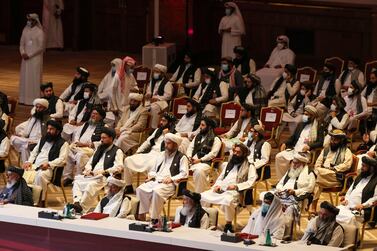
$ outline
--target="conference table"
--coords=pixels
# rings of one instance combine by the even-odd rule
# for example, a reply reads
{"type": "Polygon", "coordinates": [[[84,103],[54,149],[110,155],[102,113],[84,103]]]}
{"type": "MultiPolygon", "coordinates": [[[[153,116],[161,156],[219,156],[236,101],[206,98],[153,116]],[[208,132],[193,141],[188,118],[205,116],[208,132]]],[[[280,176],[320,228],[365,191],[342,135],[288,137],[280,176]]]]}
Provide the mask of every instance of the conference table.
{"type": "Polygon", "coordinates": [[[308,246],[304,244],[294,243],[285,244],[277,243],[278,247],[265,247],[257,244],[246,246],[242,243],[235,243],[223,242],[219,239],[222,232],[182,227],[176,228],[170,233],[156,231],[152,233],[133,231],[129,230],[129,224],[137,222],[132,220],[113,218],[108,217],[100,220],[74,219],[69,219],[57,220],[38,218],[38,212],[49,210],[40,208],[15,205],[8,204],[0,207],[0,250],[20,250],[35,251],[58,250],[86,250],[90,251],[105,250],[109,251],[118,250],[132,250],[139,251],[144,250],[163,251],[178,250],[214,250],[219,251],[240,250],[258,251],[262,250],[285,251],[301,250],[312,251],[320,251],[325,250],[334,251],[343,249],[312,245],[308,246]]]}

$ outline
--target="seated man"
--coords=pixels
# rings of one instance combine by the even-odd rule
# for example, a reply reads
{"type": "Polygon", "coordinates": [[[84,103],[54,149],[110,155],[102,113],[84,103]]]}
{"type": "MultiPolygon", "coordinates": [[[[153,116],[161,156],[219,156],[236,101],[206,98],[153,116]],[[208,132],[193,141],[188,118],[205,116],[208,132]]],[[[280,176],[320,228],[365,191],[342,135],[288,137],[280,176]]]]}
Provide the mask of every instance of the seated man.
{"type": "Polygon", "coordinates": [[[83,67],[77,67],[76,70],[77,71],[74,76],[74,78],[72,82],[64,91],[60,96],[60,99],[63,100],[66,114],[69,114],[70,112],[77,103],[82,99],[83,99],[83,92],[84,92],[83,88],[84,84],[88,81],[89,73],[89,71],[83,67]]]}
{"type": "Polygon", "coordinates": [[[336,79],[335,86],[336,94],[341,96],[344,97],[347,95],[347,91],[350,86],[352,81],[357,81],[360,85],[361,89],[363,89],[365,85],[365,78],[364,74],[359,68],[360,64],[360,60],[357,58],[350,57],[349,59],[348,57],[347,67],[340,75],[338,79],[336,79]]]}
{"type": "Polygon", "coordinates": [[[122,150],[113,144],[115,137],[115,132],[112,128],[103,127],[101,135],[101,143],[97,148],[93,155],[86,164],[82,175],[75,176],[72,189],[74,206],[76,212],[87,212],[94,204],[97,198],[99,192],[106,184],[106,176],[121,173],[123,169],[123,160],[124,156],[122,150]]]}
{"type": "Polygon", "coordinates": [[[203,117],[200,124],[200,130],[199,134],[195,137],[188,147],[186,155],[190,160],[191,166],[190,168],[193,172],[193,179],[195,188],[195,192],[200,193],[208,189],[208,183],[207,176],[210,170],[210,166],[212,159],[216,158],[222,146],[221,140],[216,136],[213,130],[216,125],[215,121],[207,117],[203,117]]]}
{"type": "Polygon", "coordinates": [[[241,72],[237,70],[238,69],[234,66],[232,57],[223,57],[221,60],[221,69],[219,73],[219,80],[220,82],[224,82],[228,85],[229,99],[230,100],[234,100],[234,96],[239,94],[240,91],[243,86],[243,78],[241,72]]]}
{"type": "MultiPolygon", "coordinates": [[[[4,120],[0,119],[0,158],[5,158],[8,156],[10,148],[10,141],[3,127],[5,123],[4,120]]],[[[5,171],[5,160],[3,159],[4,160],[0,160],[0,173],[4,173],[5,171]]]]}
{"type": "Polygon", "coordinates": [[[122,149],[125,154],[131,149],[139,144],[139,139],[140,135],[147,126],[148,118],[148,112],[146,108],[142,105],[143,95],[135,93],[131,93],[129,96],[129,105],[125,107],[115,129],[118,138],[115,143],[115,145],[122,149]]]}
{"type": "Polygon", "coordinates": [[[317,101],[321,101],[326,98],[331,98],[336,95],[335,86],[336,75],[335,71],[335,67],[333,64],[329,63],[325,63],[322,71],[319,75],[319,77],[314,90],[313,94],[317,97],[317,101]]]}
{"type": "Polygon", "coordinates": [[[186,227],[206,229],[209,227],[209,216],[207,212],[203,209],[200,202],[201,198],[200,194],[193,192],[188,191],[190,190],[183,190],[183,206],[177,207],[174,222],[186,227]]]}
{"type": "Polygon", "coordinates": [[[301,240],[306,242],[309,244],[315,244],[320,245],[337,247],[341,247],[344,239],[344,231],[341,225],[336,222],[336,216],[340,210],[325,200],[320,206],[319,216],[316,217],[310,220],[306,229],[304,235],[301,240]]]}
{"type": "Polygon", "coordinates": [[[232,231],[232,223],[240,198],[239,192],[249,189],[252,187],[257,178],[255,167],[249,163],[247,158],[249,151],[245,145],[237,143],[233,148],[233,154],[228,162],[223,163],[222,171],[215,183],[210,190],[206,191],[201,194],[202,198],[201,199],[203,205],[210,204],[221,204],[221,209],[225,214],[226,225],[225,226],[226,229],[232,231]]]}
{"type": "Polygon", "coordinates": [[[347,146],[347,141],[346,134],[342,130],[336,129],[329,133],[331,137],[330,142],[330,146],[323,149],[316,161],[314,168],[315,173],[317,177],[313,203],[313,211],[316,211],[317,202],[322,191],[322,188],[343,187],[344,175],[351,167],[353,159],[351,150],[347,146]]]}
{"type": "Polygon", "coordinates": [[[82,174],[83,169],[85,165],[93,154],[96,146],[94,145],[101,140],[101,136],[102,130],[105,125],[104,120],[106,113],[99,105],[92,110],[90,120],[89,120],[75,130],[73,135],[72,142],[69,147],[69,151],[67,159],[67,164],[64,170],[63,177],[65,186],[70,185],[73,181],[74,176],[82,174]]]}
{"type": "Polygon", "coordinates": [[[110,107],[111,97],[112,99],[113,83],[114,79],[117,72],[121,68],[122,64],[122,59],[118,58],[114,58],[110,63],[111,67],[107,74],[104,77],[101,81],[98,87],[98,96],[102,102],[106,102],[108,103],[108,107],[110,107]]]}
{"type": "Polygon", "coordinates": [[[371,208],[377,200],[377,160],[366,156],[361,158],[362,164],[360,175],[358,175],[353,183],[348,190],[345,196],[341,198],[341,205],[337,207],[341,210],[337,217],[337,221],[342,223],[346,223],[348,224],[352,223],[358,226],[355,217],[354,211],[360,212],[364,217],[364,219],[369,220],[371,212],[371,208]]]}
{"type": "Polygon", "coordinates": [[[27,121],[22,123],[15,128],[15,134],[17,135],[12,135],[10,139],[12,145],[16,151],[21,153],[21,159],[23,163],[29,158],[30,152],[32,149],[46,132],[46,122],[49,120],[48,107],[49,104],[47,100],[39,98],[40,99],[35,99],[33,103],[35,107],[35,112],[27,121]]]}
{"type": "Polygon", "coordinates": [[[88,83],[84,85],[83,98],[71,110],[69,114],[68,121],[63,128],[63,137],[68,141],[70,141],[73,134],[78,128],[78,127],[82,125],[89,120],[92,110],[95,104],[94,96],[97,88],[95,84],[88,83]]]}
{"type": "MultiPolygon", "coordinates": [[[[63,118],[64,110],[64,105],[62,100],[54,94],[53,85],[52,81],[47,83],[44,83],[40,85],[40,89],[42,94],[42,98],[43,98],[49,101],[48,111],[50,118],[54,119],[59,120],[63,118]]],[[[33,108],[31,112],[32,115],[35,111],[35,108],[33,108]]]]}
{"type": "Polygon", "coordinates": [[[165,147],[164,140],[166,133],[175,133],[175,127],[174,123],[176,118],[170,113],[165,113],[161,119],[160,123],[160,127],[155,130],[150,137],[147,138],[144,142],[138,149],[134,155],[127,157],[124,161],[124,176],[126,184],[126,193],[133,193],[134,191],[132,185],[132,177],[135,172],[148,172],[154,167],[156,160],[161,152],[163,152],[165,147]]]}
{"type": "Polygon", "coordinates": [[[11,166],[7,170],[6,177],[7,175],[7,181],[6,186],[0,193],[0,204],[5,204],[9,203],[13,204],[29,206],[33,206],[33,199],[32,192],[30,188],[27,184],[23,177],[24,171],[23,169],[11,166]]]}
{"type": "Polygon", "coordinates": [[[216,77],[216,73],[214,68],[208,68],[204,70],[204,81],[199,86],[193,97],[194,100],[198,101],[200,105],[200,109],[202,110],[202,114],[209,117],[219,117],[220,108],[221,104],[228,100],[228,85],[223,81],[219,82],[216,77]]]}
{"type": "Polygon", "coordinates": [[[271,147],[270,143],[264,140],[264,130],[262,126],[258,124],[253,126],[253,127],[249,129],[248,138],[244,143],[249,149],[249,153],[248,157],[247,157],[250,164],[254,166],[256,170],[267,164],[270,161],[271,147]]]}
{"type": "Polygon", "coordinates": [[[259,123],[254,113],[254,109],[251,105],[243,104],[241,108],[240,115],[240,116],[229,131],[226,133],[220,136],[225,144],[225,152],[229,152],[232,148],[235,143],[237,143],[244,142],[247,138],[248,132],[250,128],[259,123]]]}
{"type": "Polygon", "coordinates": [[[188,160],[185,155],[178,151],[178,148],[182,140],[180,136],[168,132],[165,136],[165,151],[159,155],[159,157],[151,171],[148,174],[147,180],[136,189],[136,197],[140,200],[139,213],[139,220],[146,221],[146,213],[149,212],[152,223],[153,224],[157,223],[160,214],[163,209],[164,203],[167,199],[175,193],[177,183],[180,179],[187,178],[188,174],[188,160]]]}
{"type": "Polygon", "coordinates": [[[169,107],[169,103],[172,98],[173,92],[173,87],[166,77],[167,67],[159,64],[157,64],[153,67],[152,74],[152,78],[150,83],[148,84],[145,97],[146,99],[146,107],[150,107],[151,117],[151,128],[156,129],[158,125],[160,117],[160,113],[165,110],[169,107]]]}
{"type": "Polygon", "coordinates": [[[302,118],[302,122],[298,124],[298,125],[294,133],[286,142],[282,144],[280,148],[280,152],[276,155],[275,165],[277,178],[280,180],[289,168],[289,164],[292,159],[295,152],[308,152],[311,150],[322,146],[324,137],[322,127],[318,122],[317,117],[317,109],[311,105],[307,105],[304,109],[304,114],[302,118]]]}
{"type": "Polygon", "coordinates": [[[279,240],[283,238],[285,230],[285,221],[282,209],[282,205],[279,198],[275,197],[272,193],[268,192],[264,196],[263,202],[260,208],[254,211],[250,217],[247,224],[241,232],[244,233],[261,236],[265,236],[268,228],[270,230],[270,234],[274,236],[274,238],[279,239],[279,240]]]}
{"type": "Polygon", "coordinates": [[[107,189],[106,187],[107,192],[105,197],[101,199],[94,211],[100,213],[109,214],[110,217],[125,218],[127,217],[131,210],[131,198],[125,195],[124,191],[125,187],[125,184],[123,180],[120,180],[110,175],[107,179],[107,189]]]}
{"type": "Polygon", "coordinates": [[[53,120],[49,120],[47,123],[47,130],[46,134],[38,143],[34,148],[28,160],[23,165],[23,169],[25,169],[24,177],[28,184],[32,184],[33,183],[38,186],[42,187],[42,194],[39,206],[43,207],[44,205],[46,192],[48,183],[50,182],[53,176],[53,169],[60,167],[64,167],[68,153],[68,143],[61,137],[61,133],[62,127],[60,122],[53,120]]]}

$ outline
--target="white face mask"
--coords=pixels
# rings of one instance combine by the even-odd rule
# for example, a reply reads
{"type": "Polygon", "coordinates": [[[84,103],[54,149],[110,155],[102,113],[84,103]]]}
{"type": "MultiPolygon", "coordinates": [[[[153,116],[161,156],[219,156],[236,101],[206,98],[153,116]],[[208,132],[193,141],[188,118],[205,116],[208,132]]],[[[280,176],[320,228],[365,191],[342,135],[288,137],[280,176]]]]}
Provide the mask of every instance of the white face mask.
{"type": "Polygon", "coordinates": [[[252,132],[248,132],[248,139],[251,140],[253,139],[254,133],[252,132]]]}
{"type": "Polygon", "coordinates": [[[300,92],[300,93],[303,97],[304,95],[305,97],[306,91],[301,89],[300,92]]]}
{"type": "Polygon", "coordinates": [[[32,27],[32,23],[29,19],[26,24],[27,24],[27,26],[31,28],[32,27]]]}
{"type": "Polygon", "coordinates": [[[285,71],[284,73],[283,71],[282,76],[284,79],[287,79],[288,75],[285,71]]]}
{"type": "Polygon", "coordinates": [[[88,92],[84,92],[83,97],[85,99],[89,99],[90,95],[90,93],[88,92]]]}
{"type": "Polygon", "coordinates": [[[348,88],[348,95],[352,95],[354,92],[355,91],[351,88],[348,88]]]}
{"type": "Polygon", "coordinates": [[[336,111],[336,107],[337,109],[336,105],[332,104],[331,103],[330,110],[332,111],[336,111]]]}
{"type": "Polygon", "coordinates": [[[281,50],[284,48],[284,44],[282,43],[277,43],[277,47],[280,51],[281,50]]]}
{"type": "Polygon", "coordinates": [[[157,80],[160,78],[160,73],[153,73],[153,77],[156,81],[157,80]]]}
{"type": "Polygon", "coordinates": [[[302,121],[305,123],[309,121],[309,116],[307,115],[303,115],[302,117],[302,121]]]}
{"type": "Polygon", "coordinates": [[[211,83],[211,79],[209,78],[207,78],[204,80],[206,84],[210,84],[211,83]]]}
{"type": "Polygon", "coordinates": [[[353,71],[354,69],[354,67],[350,66],[348,68],[349,71],[353,71]]]}
{"type": "Polygon", "coordinates": [[[229,16],[232,14],[232,10],[228,8],[225,9],[225,13],[228,17],[229,16]]]}

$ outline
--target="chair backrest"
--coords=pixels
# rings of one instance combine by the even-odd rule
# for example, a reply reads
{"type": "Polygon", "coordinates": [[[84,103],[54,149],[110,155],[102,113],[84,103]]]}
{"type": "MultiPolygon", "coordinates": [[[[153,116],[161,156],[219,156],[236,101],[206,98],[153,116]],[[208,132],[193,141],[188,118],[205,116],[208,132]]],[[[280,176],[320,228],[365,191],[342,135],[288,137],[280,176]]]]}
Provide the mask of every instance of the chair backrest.
{"type": "Polygon", "coordinates": [[[345,224],[341,223],[340,225],[343,227],[344,233],[343,247],[355,247],[357,246],[358,236],[358,228],[353,224],[345,224]]]}
{"type": "Polygon", "coordinates": [[[219,212],[217,208],[205,207],[202,208],[208,213],[209,219],[209,227],[217,227],[218,223],[218,216],[219,212]]]}
{"type": "Polygon", "coordinates": [[[261,110],[260,116],[260,120],[262,123],[266,131],[272,131],[273,127],[274,128],[276,129],[280,124],[282,119],[283,111],[281,108],[277,107],[263,107],[261,110]]]}
{"type": "Polygon", "coordinates": [[[8,104],[10,115],[14,116],[15,114],[18,103],[18,100],[15,98],[11,96],[7,96],[8,102],[8,104]]]}
{"type": "Polygon", "coordinates": [[[372,71],[373,70],[377,70],[377,60],[374,61],[366,62],[365,67],[364,73],[365,79],[369,79],[369,76],[372,71]]]}
{"type": "Polygon", "coordinates": [[[352,164],[350,169],[349,172],[356,172],[357,170],[359,159],[356,155],[353,154],[352,157],[352,164]]]}
{"type": "Polygon", "coordinates": [[[334,65],[335,69],[335,73],[338,78],[339,76],[343,70],[345,62],[344,60],[338,57],[330,57],[325,59],[325,63],[330,63],[334,65]]]}
{"type": "Polygon", "coordinates": [[[142,65],[135,67],[134,71],[133,73],[140,91],[143,91],[143,95],[145,92],[146,87],[150,80],[151,70],[151,69],[142,65]]]}
{"type": "Polygon", "coordinates": [[[240,116],[241,106],[239,103],[231,101],[231,102],[222,103],[221,107],[220,116],[220,127],[228,127],[232,126],[233,123],[238,120],[239,116],[240,116]]]}
{"type": "Polygon", "coordinates": [[[306,81],[308,81],[315,82],[316,78],[317,72],[314,68],[306,66],[306,67],[299,68],[297,71],[297,80],[301,82],[302,83],[306,81]]]}
{"type": "Polygon", "coordinates": [[[186,115],[187,109],[187,105],[186,107],[187,101],[188,96],[181,96],[183,97],[175,98],[173,101],[173,105],[172,112],[177,119],[180,119],[185,113],[186,115]]]}
{"type": "Polygon", "coordinates": [[[10,137],[13,133],[13,126],[14,120],[13,118],[9,116],[8,119],[8,124],[6,130],[7,135],[10,137]]]}
{"type": "Polygon", "coordinates": [[[53,170],[53,174],[51,179],[51,183],[56,186],[61,186],[61,181],[64,168],[64,166],[60,166],[62,167],[55,167],[53,170]]]}

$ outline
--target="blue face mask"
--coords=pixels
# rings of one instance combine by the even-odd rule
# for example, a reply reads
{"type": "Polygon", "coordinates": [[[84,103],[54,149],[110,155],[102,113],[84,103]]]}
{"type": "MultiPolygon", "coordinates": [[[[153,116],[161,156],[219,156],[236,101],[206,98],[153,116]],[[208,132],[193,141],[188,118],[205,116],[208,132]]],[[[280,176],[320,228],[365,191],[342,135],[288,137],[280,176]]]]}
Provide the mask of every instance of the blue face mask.
{"type": "Polygon", "coordinates": [[[114,66],[112,66],[111,71],[112,76],[114,76],[116,72],[116,67],[114,66]]]}
{"type": "Polygon", "coordinates": [[[270,205],[269,205],[265,203],[263,203],[261,210],[262,215],[265,216],[267,213],[269,209],[270,205]]]}
{"type": "Polygon", "coordinates": [[[228,17],[229,16],[232,14],[232,10],[228,8],[225,9],[225,13],[228,17]]]}
{"type": "Polygon", "coordinates": [[[251,140],[253,139],[254,133],[252,132],[248,132],[248,139],[251,140]]]}
{"type": "Polygon", "coordinates": [[[135,69],[130,69],[132,68],[128,69],[127,70],[128,75],[129,74],[133,74],[134,70],[135,69]]]}
{"type": "Polygon", "coordinates": [[[229,65],[227,64],[223,64],[222,63],[221,68],[223,71],[228,71],[229,69],[229,65]]]}

